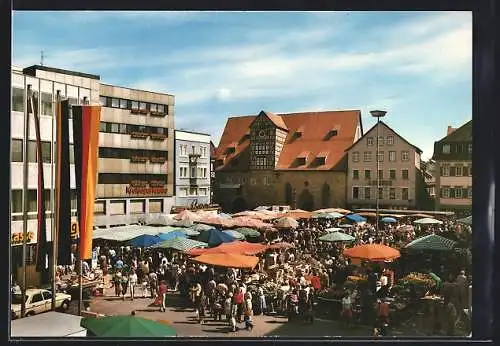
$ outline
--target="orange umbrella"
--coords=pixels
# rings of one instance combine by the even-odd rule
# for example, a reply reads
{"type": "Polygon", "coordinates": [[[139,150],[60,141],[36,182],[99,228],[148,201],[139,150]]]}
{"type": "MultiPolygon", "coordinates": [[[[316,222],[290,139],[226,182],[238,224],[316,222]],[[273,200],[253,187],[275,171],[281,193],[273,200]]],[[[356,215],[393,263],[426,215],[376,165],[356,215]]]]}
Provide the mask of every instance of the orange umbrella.
{"type": "Polygon", "coordinates": [[[366,260],[377,262],[391,260],[400,257],[400,252],[397,250],[388,246],[379,244],[366,244],[349,248],[344,250],[343,254],[348,257],[357,259],[366,260]]]}
{"type": "Polygon", "coordinates": [[[356,214],[363,216],[364,217],[375,217],[377,216],[376,213],[372,212],[360,212],[356,214]]]}
{"type": "Polygon", "coordinates": [[[296,219],[310,219],[313,214],[312,212],[306,211],[300,209],[297,209],[293,210],[289,210],[283,213],[276,215],[279,217],[290,217],[296,219]]]}
{"type": "Polygon", "coordinates": [[[220,254],[227,253],[249,255],[254,255],[266,251],[269,246],[257,243],[251,243],[244,241],[235,241],[228,243],[223,243],[215,247],[206,249],[192,249],[187,252],[190,255],[215,254],[220,254]]]}
{"type": "Polygon", "coordinates": [[[193,261],[200,263],[216,266],[231,268],[247,268],[251,269],[255,267],[259,262],[259,258],[255,256],[248,256],[244,255],[227,253],[219,254],[204,254],[197,257],[193,258],[193,261]]]}

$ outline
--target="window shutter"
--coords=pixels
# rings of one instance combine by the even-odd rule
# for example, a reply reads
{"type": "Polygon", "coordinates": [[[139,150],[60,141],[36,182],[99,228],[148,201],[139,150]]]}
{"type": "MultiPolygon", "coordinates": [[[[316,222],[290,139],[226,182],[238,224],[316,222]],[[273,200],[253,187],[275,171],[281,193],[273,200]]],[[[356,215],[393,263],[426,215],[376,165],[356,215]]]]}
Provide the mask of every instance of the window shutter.
{"type": "Polygon", "coordinates": [[[455,176],[456,174],[456,168],[453,166],[449,168],[449,172],[450,176],[455,176]]]}

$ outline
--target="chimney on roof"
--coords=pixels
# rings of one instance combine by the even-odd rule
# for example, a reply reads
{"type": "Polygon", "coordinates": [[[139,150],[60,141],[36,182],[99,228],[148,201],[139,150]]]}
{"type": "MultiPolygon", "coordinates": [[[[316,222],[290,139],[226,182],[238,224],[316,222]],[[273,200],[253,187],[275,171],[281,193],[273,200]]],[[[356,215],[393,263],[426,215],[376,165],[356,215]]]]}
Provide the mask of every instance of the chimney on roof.
{"type": "Polygon", "coordinates": [[[457,129],[452,127],[453,126],[448,126],[447,131],[447,135],[449,135],[457,129]]]}

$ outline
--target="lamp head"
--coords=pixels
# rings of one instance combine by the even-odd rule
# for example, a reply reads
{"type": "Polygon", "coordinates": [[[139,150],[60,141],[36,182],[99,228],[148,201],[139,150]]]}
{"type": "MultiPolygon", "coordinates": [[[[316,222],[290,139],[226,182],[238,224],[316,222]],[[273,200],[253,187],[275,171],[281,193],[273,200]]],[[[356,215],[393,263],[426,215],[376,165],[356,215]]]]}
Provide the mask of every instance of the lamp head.
{"type": "Polygon", "coordinates": [[[387,112],[386,111],[378,110],[372,110],[374,111],[370,111],[370,113],[372,117],[380,118],[385,116],[387,112]]]}

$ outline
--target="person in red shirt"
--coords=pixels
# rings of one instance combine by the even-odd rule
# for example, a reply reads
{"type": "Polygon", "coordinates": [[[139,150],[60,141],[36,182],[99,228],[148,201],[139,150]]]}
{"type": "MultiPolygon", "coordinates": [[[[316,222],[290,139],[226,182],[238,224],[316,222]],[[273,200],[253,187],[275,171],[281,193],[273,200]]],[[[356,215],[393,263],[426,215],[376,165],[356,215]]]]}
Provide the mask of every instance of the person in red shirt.
{"type": "Polygon", "coordinates": [[[242,289],[240,288],[234,295],[233,297],[234,303],[237,307],[237,311],[236,316],[238,323],[241,323],[242,321],[243,308],[244,300],[244,295],[242,289]]]}
{"type": "Polygon", "coordinates": [[[158,294],[160,298],[160,304],[161,302],[160,310],[161,312],[165,312],[166,310],[165,301],[166,303],[167,286],[164,280],[162,280],[159,286],[158,290],[158,294]]]}

